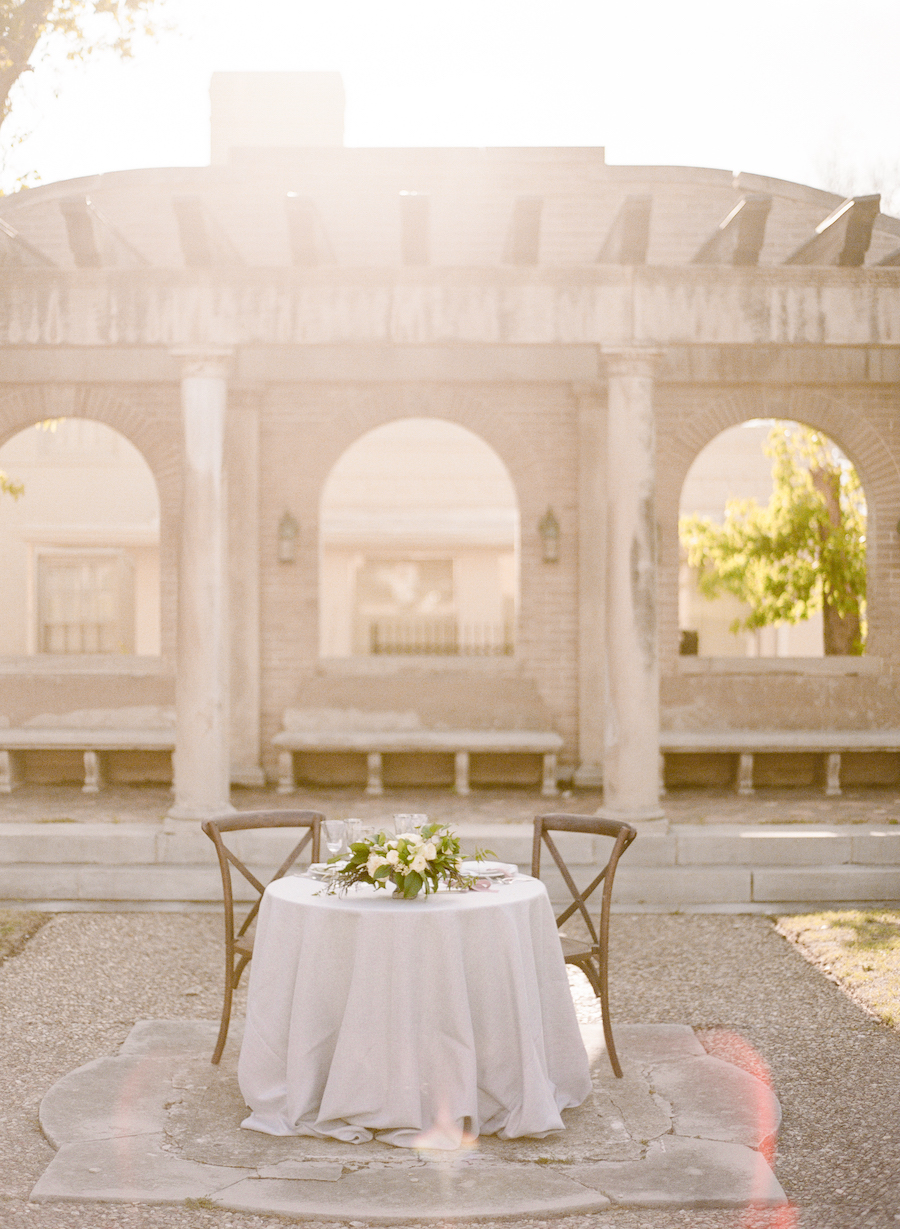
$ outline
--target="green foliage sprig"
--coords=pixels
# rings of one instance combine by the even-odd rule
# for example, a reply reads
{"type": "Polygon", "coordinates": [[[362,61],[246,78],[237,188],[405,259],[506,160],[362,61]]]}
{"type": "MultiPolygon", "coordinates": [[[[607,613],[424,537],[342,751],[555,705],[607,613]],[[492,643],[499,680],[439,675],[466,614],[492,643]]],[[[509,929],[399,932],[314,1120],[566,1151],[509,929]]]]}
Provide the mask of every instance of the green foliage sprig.
{"type": "Polygon", "coordinates": [[[24,484],[11,480],[4,471],[0,470],[0,493],[9,495],[17,499],[24,493],[24,484]]]}
{"type": "MultiPolygon", "coordinates": [[[[436,891],[443,884],[449,887],[468,888],[474,884],[475,877],[461,873],[460,841],[448,826],[435,823],[425,825],[395,836],[382,831],[350,845],[350,856],[341,867],[339,858],[330,860],[337,866],[326,889],[328,893],[342,892],[354,884],[363,883],[385,889],[390,882],[398,894],[412,900],[424,889],[426,895],[436,891]]],[[[474,856],[478,861],[489,855],[489,851],[477,850],[474,856]]]]}

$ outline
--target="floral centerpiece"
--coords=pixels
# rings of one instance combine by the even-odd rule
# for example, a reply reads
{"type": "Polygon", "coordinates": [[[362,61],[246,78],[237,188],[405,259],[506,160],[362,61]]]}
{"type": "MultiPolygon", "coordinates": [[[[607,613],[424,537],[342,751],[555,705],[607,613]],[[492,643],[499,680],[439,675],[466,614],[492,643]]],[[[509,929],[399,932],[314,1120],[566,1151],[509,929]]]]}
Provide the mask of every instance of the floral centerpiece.
{"type": "MultiPolygon", "coordinates": [[[[475,877],[461,872],[459,840],[446,824],[430,823],[393,836],[381,831],[349,845],[349,858],[332,860],[335,866],[327,889],[329,893],[346,891],[350,886],[360,883],[370,884],[377,888],[386,888],[389,883],[394,886],[394,895],[412,900],[424,889],[426,895],[435,892],[442,885],[464,889],[474,886],[475,877]]],[[[488,851],[478,850],[473,857],[482,860],[488,851]]]]}

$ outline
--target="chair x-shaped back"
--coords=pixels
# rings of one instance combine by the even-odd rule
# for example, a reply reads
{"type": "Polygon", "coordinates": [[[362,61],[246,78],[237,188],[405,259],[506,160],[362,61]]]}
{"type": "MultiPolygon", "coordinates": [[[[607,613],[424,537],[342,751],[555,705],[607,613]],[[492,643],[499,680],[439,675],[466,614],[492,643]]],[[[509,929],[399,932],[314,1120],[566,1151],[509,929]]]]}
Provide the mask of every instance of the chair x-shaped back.
{"type": "Polygon", "coordinates": [[[573,900],[556,917],[557,928],[562,928],[577,912],[585,926],[590,940],[578,940],[561,935],[564,959],[584,972],[601,1004],[604,1034],[609,1060],[616,1076],[621,1078],[622,1072],[614,1042],[609,1010],[608,971],[609,920],[614,876],[619,859],[637,835],[636,829],[624,822],[579,815],[552,813],[535,817],[531,875],[539,879],[542,847],[546,845],[573,900]],[[552,832],[579,833],[612,838],[614,843],[608,860],[585,889],[580,891],[552,836],[552,832]],[[588,900],[602,883],[603,887],[598,930],[587,904],[588,900]]]}
{"type": "Polygon", "coordinates": [[[222,835],[246,830],[292,828],[305,830],[304,834],[268,881],[273,882],[284,876],[293,866],[306,847],[310,845],[310,861],[318,861],[320,846],[320,825],[324,818],[320,812],[300,810],[277,810],[240,813],[219,819],[204,820],[202,829],[215,845],[222,878],[225,933],[225,982],[221,1026],[211,1063],[218,1064],[225,1045],[229,1027],[233,994],[247,965],[252,958],[256,919],[267,883],[263,883],[225,843],[222,835]],[[238,924],[236,909],[244,906],[235,904],[232,868],[240,873],[257,894],[243,920],[238,924]]]}

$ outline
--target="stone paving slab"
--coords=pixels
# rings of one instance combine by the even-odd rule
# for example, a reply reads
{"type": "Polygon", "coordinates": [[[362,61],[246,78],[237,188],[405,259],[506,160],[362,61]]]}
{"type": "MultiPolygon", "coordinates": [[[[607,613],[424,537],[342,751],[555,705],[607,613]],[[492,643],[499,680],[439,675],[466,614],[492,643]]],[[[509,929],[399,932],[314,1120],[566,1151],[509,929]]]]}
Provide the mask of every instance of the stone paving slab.
{"type": "Polygon", "coordinates": [[[607,1193],[615,1204],[648,1207],[720,1207],[752,1205],[778,1205],[785,1202],[783,1191],[760,1153],[738,1144],[669,1136],[651,1145],[642,1161],[622,1164],[601,1163],[590,1166],[574,1166],[568,1172],[573,1179],[607,1193]]]}
{"type": "Polygon", "coordinates": [[[679,1025],[621,1025],[615,1030],[625,1077],[617,1081],[609,1068],[599,1023],[581,1026],[592,1067],[593,1091],[581,1107],[564,1113],[566,1130],[543,1139],[502,1140],[487,1136],[458,1151],[398,1149],[375,1141],[353,1146],[336,1140],[267,1136],[240,1128],[246,1110],[235,1079],[241,1024],[238,1020],[219,1068],[209,1062],[218,1026],[204,1021],[139,1021],[117,1056],[96,1060],[62,1078],[48,1093],[41,1107],[42,1128],[59,1151],[32,1191],[32,1200],[168,1203],[203,1198],[226,1210],[281,1213],[297,1219],[365,1220],[379,1225],[453,1218],[521,1218],[593,1212],[615,1205],[679,1208],[786,1203],[785,1195],[765,1159],[781,1112],[768,1086],[730,1063],[708,1056],[691,1028],[679,1025]]]}
{"type": "Polygon", "coordinates": [[[365,1170],[347,1174],[339,1184],[246,1180],[212,1199],[221,1208],[254,1212],[277,1212],[310,1219],[364,1220],[369,1224],[395,1224],[399,1222],[429,1220],[532,1217],[537,1213],[548,1216],[600,1211],[611,1206],[611,1200],[600,1192],[589,1190],[583,1183],[540,1166],[480,1166],[469,1171],[459,1167],[431,1167],[413,1175],[406,1169],[379,1171],[365,1170]]]}

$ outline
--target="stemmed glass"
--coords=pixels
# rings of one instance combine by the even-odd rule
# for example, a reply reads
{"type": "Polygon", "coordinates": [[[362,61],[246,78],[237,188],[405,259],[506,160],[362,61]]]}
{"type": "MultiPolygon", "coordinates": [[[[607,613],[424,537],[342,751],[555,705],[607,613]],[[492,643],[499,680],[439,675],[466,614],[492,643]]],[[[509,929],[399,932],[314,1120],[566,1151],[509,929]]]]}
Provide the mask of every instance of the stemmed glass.
{"type": "Polygon", "coordinates": [[[395,814],[392,818],[393,826],[395,835],[400,835],[404,833],[411,832],[427,823],[428,815],[412,813],[410,814],[395,814]]]}
{"type": "Polygon", "coordinates": [[[325,820],[323,825],[325,832],[325,843],[328,850],[332,856],[338,853],[343,848],[346,831],[346,823],[342,820],[325,820]]]}
{"type": "Polygon", "coordinates": [[[346,825],[346,840],[348,848],[361,839],[363,834],[363,821],[359,818],[349,818],[345,821],[346,825]]]}

